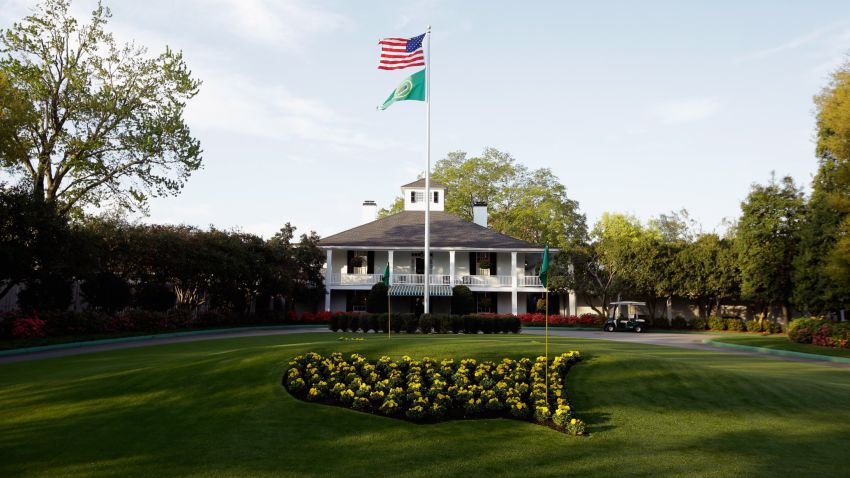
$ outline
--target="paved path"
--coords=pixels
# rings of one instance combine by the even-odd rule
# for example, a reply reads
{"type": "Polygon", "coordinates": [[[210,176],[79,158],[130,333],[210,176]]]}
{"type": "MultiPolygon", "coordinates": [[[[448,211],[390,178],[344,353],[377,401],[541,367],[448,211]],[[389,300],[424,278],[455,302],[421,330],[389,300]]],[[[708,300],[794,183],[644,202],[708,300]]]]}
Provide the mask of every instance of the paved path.
{"type": "MultiPolygon", "coordinates": [[[[829,362],[800,358],[771,355],[762,353],[721,348],[702,343],[703,339],[720,336],[716,334],[658,333],[646,333],[640,334],[625,332],[581,331],[558,328],[550,328],[550,336],[557,336],[583,338],[674,347],[769,358],[780,360],[809,363],[840,368],[850,369],[850,364],[829,362]]],[[[50,350],[0,357],[0,364],[68,356],[120,349],[144,347],[154,345],[257,336],[319,332],[328,332],[328,328],[306,327],[291,327],[287,328],[254,328],[247,330],[172,337],[155,338],[133,341],[79,346],[74,348],[50,350]]],[[[531,335],[544,335],[544,329],[526,328],[521,333],[531,335]]]]}
{"type": "Polygon", "coordinates": [[[248,330],[236,331],[224,331],[220,333],[213,332],[206,334],[191,335],[172,337],[155,338],[123,342],[117,342],[104,344],[86,345],[72,348],[51,350],[19,354],[0,357],[0,364],[76,355],[119,349],[135,348],[156,345],[232,338],[316,332],[325,332],[329,330],[325,327],[301,327],[273,328],[252,328],[248,330]]]}
{"type": "MultiPolygon", "coordinates": [[[[839,368],[850,369],[850,364],[844,363],[829,362],[820,360],[773,355],[754,351],[736,350],[718,347],[702,343],[706,339],[722,336],[722,334],[698,333],[669,333],[657,332],[645,333],[590,331],[579,331],[560,328],[549,328],[550,336],[555,336],[607,340],[613,341],[664,346],[753,356],[797,362],[809,363],[839,368]]],[[[522,330],[522,334],[539,335],[544,335],[544,330],[527,328],[522,330]]]]}

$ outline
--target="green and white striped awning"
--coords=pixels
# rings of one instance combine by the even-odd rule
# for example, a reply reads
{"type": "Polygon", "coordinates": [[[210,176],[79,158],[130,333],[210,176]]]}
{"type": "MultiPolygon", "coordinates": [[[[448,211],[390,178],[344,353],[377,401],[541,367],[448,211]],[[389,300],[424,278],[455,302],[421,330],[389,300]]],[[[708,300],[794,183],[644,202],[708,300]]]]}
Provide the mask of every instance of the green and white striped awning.
{"type": "MultiPolygon", "coordinates": [[[[389,296],[424,296],[424,284],[394,284],[389,287],[389,296]]],[[[446,285],[430,285],[429,289],[430,296],[452,296],[452,291],[450,286],[446,285]]]]}

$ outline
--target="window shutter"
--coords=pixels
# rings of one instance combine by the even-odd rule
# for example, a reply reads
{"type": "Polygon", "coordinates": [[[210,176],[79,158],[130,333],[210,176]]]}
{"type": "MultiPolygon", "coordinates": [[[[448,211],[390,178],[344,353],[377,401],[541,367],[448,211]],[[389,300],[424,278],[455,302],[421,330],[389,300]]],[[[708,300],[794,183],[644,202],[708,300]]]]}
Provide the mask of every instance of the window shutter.
{"type": "Polygon", "coordinates": [[[433,194],[433,201],[434,203],[438,203],[440,201],[438,200],[439,192],[437,191],[436,190],[433,194]]]}
{"type": "Polygon", "coordinates": [[[491,252],[490,255],[490,271],[491,275],[498,275],[497,262],[497,253],[495,252],[491,252]]]}
{"type": "Polygon", "coordinates": [[[469,267],[470,271],[469,274],[472,275],[477,275],[477,266],[476,253],[474,252],[469,252],[469,267]]]}
{"type": "Polygon", "coordinates": [[[349,274],[354,273],[351,269],[351,265],[354,257],[354,251],[347,251],[347,256],[346,269],[349,274]]]}
{"type": "Polygon", "coordinates": [[[367,273],[370,274],[374,274],[374,251],[368,251],[367,254],[367,273]]]}
{"type": "Polygon", "coordinates": [[[415,191],[411,191],[411,203],[415,203],[416,202],[416,198],[415,191]]]}

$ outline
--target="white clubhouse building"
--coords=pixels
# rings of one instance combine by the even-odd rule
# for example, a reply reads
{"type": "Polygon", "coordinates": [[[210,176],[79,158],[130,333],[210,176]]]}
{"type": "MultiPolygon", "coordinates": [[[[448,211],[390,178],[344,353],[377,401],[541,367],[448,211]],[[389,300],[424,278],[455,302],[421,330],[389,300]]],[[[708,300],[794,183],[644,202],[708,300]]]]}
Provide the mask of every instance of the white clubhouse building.
{"type": "Polygon", "coordinates": [[[377,220],[377,205],[370,200],[363,203],[364,221],[363,225],[323,238],[318,245],[326,251],[325,285],[327,290],[324,307],[328,311],[365,311],[367,296],[373,285],[381,280],[387,263],[391,270],[390,292],[393,312],[413,312],[415,298],[423,295],[425,273],[424,266],[424,221],[426,200],[431,201],[431,253],[430,288],[432,313],[450,313],[452,288],[456,285],[465,285],[474,293],[477,312],[521,314],[534,311],[536,302],[545,292],[537,275],[544,247],[510,237],[487,228],[487,205],[477,204],[473,207],[474,222],[469,222],[444,211],[446,187],[431,182],[431,197],[426,198],[424,180],[419,180],[401,187],[405,210],[377,220]]]}

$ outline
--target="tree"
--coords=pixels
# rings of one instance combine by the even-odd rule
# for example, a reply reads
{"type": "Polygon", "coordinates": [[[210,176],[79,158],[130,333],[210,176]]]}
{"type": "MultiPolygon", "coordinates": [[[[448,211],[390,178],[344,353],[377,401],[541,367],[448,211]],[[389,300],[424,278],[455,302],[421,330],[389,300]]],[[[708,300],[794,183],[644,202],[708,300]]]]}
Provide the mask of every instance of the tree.
{"type": "Polygon", "coordinates": [[[833,72],[831,81],[814,100],[817,110],[817,142],[816,153],[819,159],[819,168],[812,185],[812,192],[805,218],[800,228],[799,253],[795,259],[794,284],[794,302],[797,306],[818,314],[845,309],[850,299],[850,61],[833,72]]]}
{"type": "MultiPolygon", "coordinates": [[[[554,248],[566,248],[586,240],[587,233],[586,218],[580,213],[578,203],[568,198],[565,188],[549,168],[531,170],[518,163],[511,155],[492,148],[486,148],[481,156],[469,158],[466,152],[452,152],[436,163],[431,178],[435,182],[442,184],[448,188],[445,210],[471,222],[473,218],[473,203],[484,202],[488,204],[488,226],[492,229],[507,235],[538,244],[548,244],[554,248]]],[[[403,210],[403,198],[397,198],[389,209],[381,209],[379,218],[403,210]]]]}
{"type": "Polygon", "coordinates": [[[12,121],[0,121],[0,166],[30,188],[34,196],[57,203],[60,213],[81,209],[85,205],[99,206],[107,202],[129,209],[144,209],[150,197],[178,194],[193,171],[201,167],[201,148],[182,118],[186,102],[197,94],[200,82],[192,77],[180,53],[169,49],[154,58],[148,58],[146,49],[132,44],[119,45],[104,28],[111,16],[109,9],[99,4],[92,13],[88,24],[80,24],[69,12],[70,0],[45,0],[33,14],[0,33],[0,73],[0,98],[4,98],[1,116],[12,121]]]}
{"type": "Polygon", "coordinates": [[[676,254],[673,267],[677,286],[677,294],[697,302],[701,318],[711,316],[715,310],[718,315],[723,301],[737,297],[740,287],[736,253],[731,239],[722,239],[714,233],[698,235],[693,242],[687,243],[676,254]]]}
{"type": "Polygon", "coordinates": [[[632,215],[604,213],[591,232],[590,241],[576,245],[560,253],[555,256],[550,289],[562,293],[573,289],[598,315],[607,316],[610,302],[628,287],[627,277],[632,272],[629,268],[634,267],[635,244],[644,232],[641,223],[632,215]]]}
{"type": "Polygon", "coordinates": [[[765,313],[767,306],[781,306],[786,320],[790,319],[790,298],[792,290],[792,265],[798,245],[798,231],[801,218],[804,212],[804,199],[802,193],[796,186],[791,177],[785,176],[779,183],[773,177],[767,185],[754,184],[747,198],[742,204],[742,215],[738,225],[736,243],[741,273],[741,292],[744,299],[752,301],[765,313]]]}
{"type": "Polygon", "coordinates": [[[475,312],[475,299],[473,294],[467,286],[463,285],[457,285],[452,288],[451,309],[452,314],[459,315],[466,315],[475,312]]]}
{"type": "MultiPolygon", "coordinates": [[[[23,283],[33,287],[40,283],[54,283],[66,281],[72,276],[73,243],[71,231],[66,218],[57,213],[53,205],[31,195],[21,188],[10,188],[0,185],[0,298],[4,297],[14,286],[23,283]]],[[[58,290],[56,286],[49,290],[58,290]]]]}

